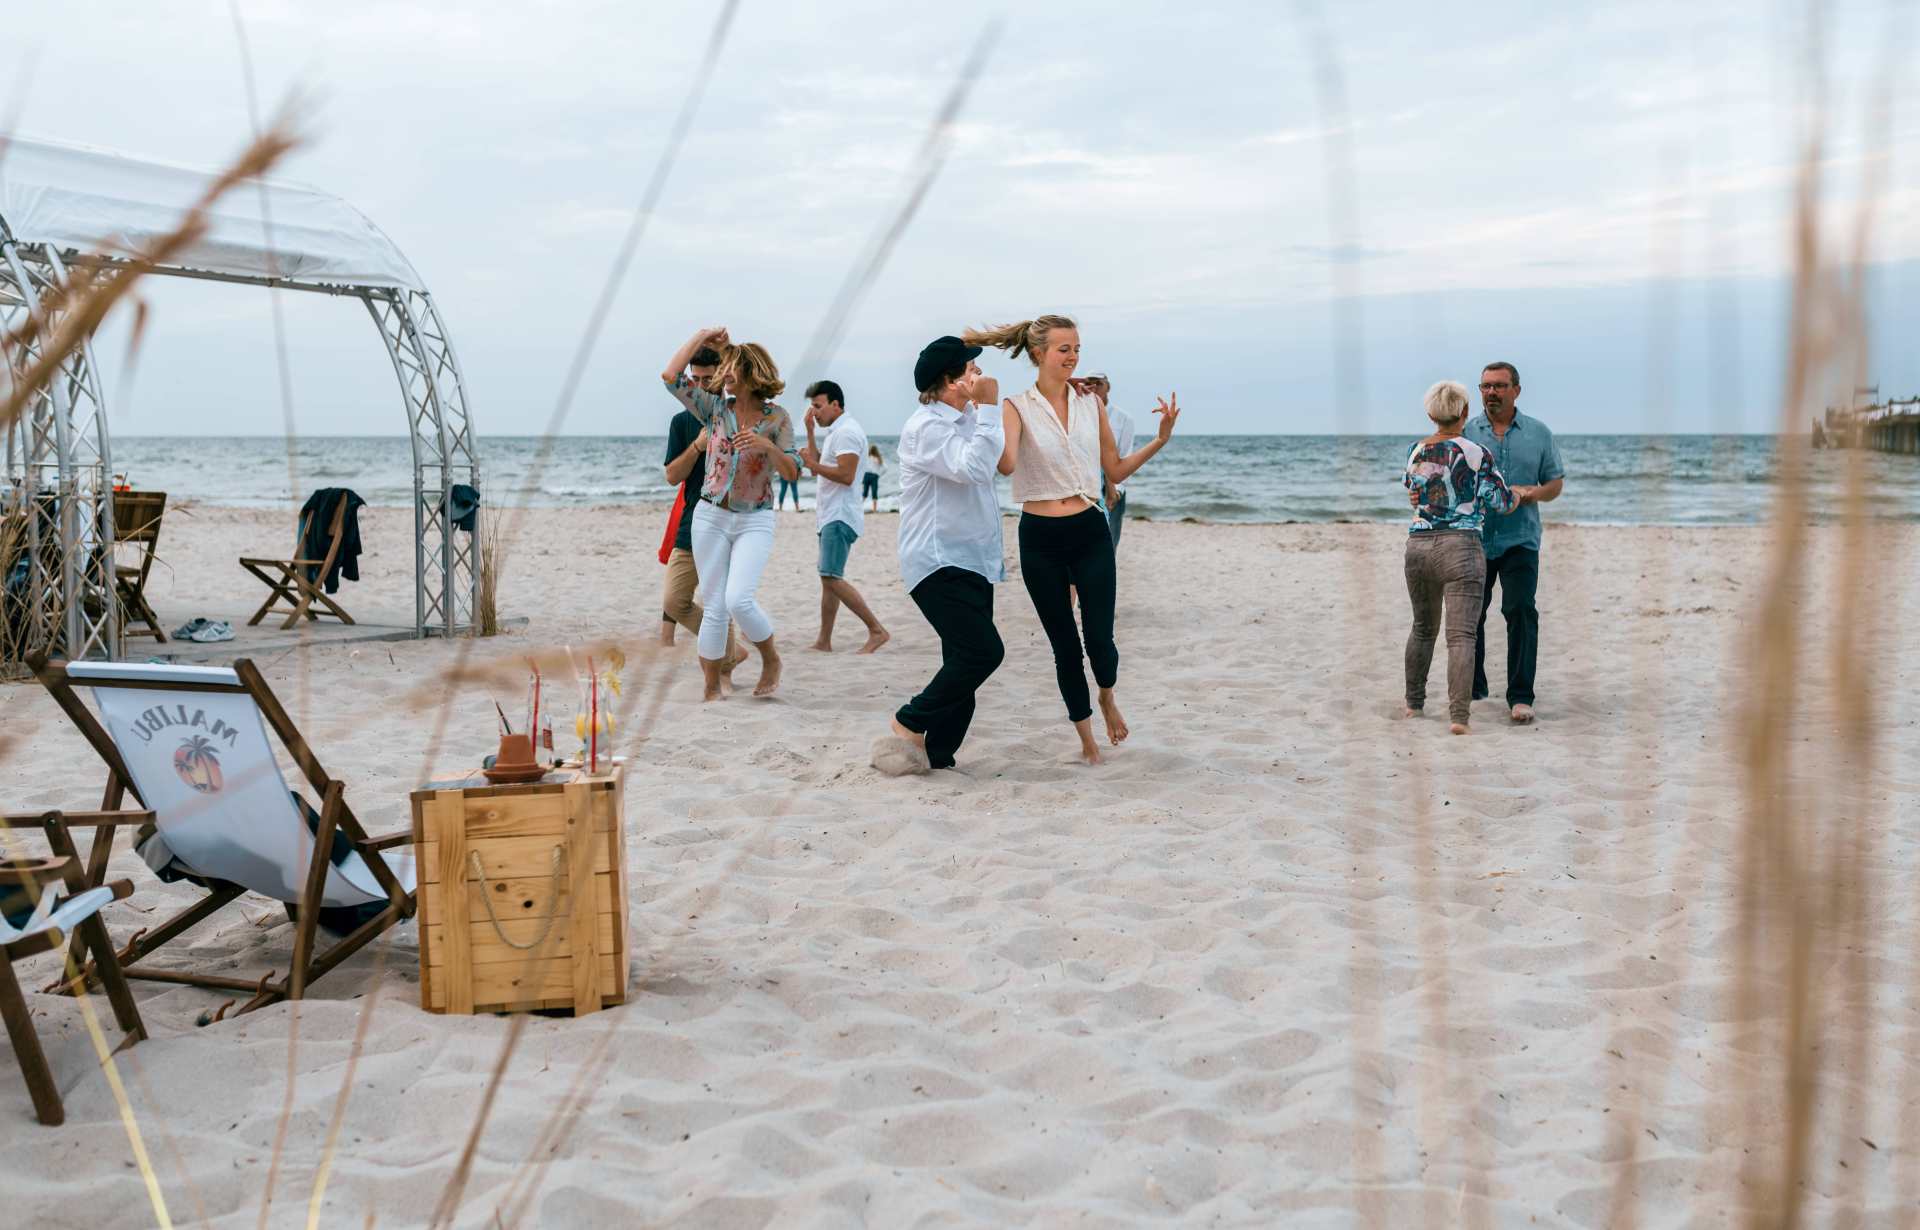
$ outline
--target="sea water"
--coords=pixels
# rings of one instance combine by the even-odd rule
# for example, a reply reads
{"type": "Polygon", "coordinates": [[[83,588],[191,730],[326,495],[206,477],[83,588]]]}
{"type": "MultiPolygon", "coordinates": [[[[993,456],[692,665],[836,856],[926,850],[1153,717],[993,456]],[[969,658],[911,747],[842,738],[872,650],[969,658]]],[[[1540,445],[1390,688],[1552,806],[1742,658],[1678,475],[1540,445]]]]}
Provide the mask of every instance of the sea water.
{"type": "MultiPolygon", "coordinates": [[[[1415,435],[1230,436],[1180,435],[1127,484],[1130,517],[1211,522],[1391,522],[1408,515],[1400,475],[1415,435]]],[[[1567,474],[1564,496],[1544,510],[1551,521],[1592,524],[1734,525],[1763,523],[1781,493],[1778,437],[1758,435],[1565,435],[1558,437],[1567,474]]],[[[350,486],[372,505],[407,505],[412,492],[412,457],[400,437],[114,437],[111,467],[139,489],[167,491],[172,500],[259,507],[296,507],[317,486],[350,486]]],[[[673,494],[662,475],[664,436],[563,436],[545,442],[533,437],[483,436],[478,441],[483,495],[492,504],[549,507],[667,503],[673,494]]],[[[1857,461],[1866,469],[1869,513],[1894,520],[1920,521],[1920,457],[1826,451],[1809,453],[1806,477],[1812,520],[1833,520],[1840,515],[1848,465],[1857,461]]],[[[882,509],[896,507],[899,483],[896,438],[883,436],[882,509]]],[[[802,505],[812,506],[814,479],[801,481],[802,505]]]]}

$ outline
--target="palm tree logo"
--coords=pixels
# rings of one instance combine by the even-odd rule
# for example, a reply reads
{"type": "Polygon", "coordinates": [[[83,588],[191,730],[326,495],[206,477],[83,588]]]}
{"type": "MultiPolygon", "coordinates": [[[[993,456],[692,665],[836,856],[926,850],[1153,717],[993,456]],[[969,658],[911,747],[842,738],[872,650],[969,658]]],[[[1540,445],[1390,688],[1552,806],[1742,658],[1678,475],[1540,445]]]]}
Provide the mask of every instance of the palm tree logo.
{"type": "Polygon", "coordinates": [[[214,746],[205,736],[194,736],[183,741],[173,756],[173,766],[179,777],[196,791],[205,794],[218,793],[223,787],[223,778],[214,746]]]}

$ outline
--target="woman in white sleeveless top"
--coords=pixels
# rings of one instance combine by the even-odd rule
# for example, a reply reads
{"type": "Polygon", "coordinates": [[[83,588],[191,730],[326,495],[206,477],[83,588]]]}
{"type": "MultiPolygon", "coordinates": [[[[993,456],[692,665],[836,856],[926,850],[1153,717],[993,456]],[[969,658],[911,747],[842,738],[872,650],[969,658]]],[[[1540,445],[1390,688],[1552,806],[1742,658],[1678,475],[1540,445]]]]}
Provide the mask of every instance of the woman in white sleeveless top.
{"type": "Polygon", "coordinates": [[[1102,399],[1071,381],[1082,348],[1075,323],[1064,316],[1048,315],[1010,325],[964,333],[965,342],[1025,354],[1038,368],[1034,387],[1004,402],[1005,450],[998,469],[1012,476],[1013,497],[1022,507],[1018,538],[1023,579],[1052,647],[1058,684],[1087,763],[1098,764],[1102,757],[1091,727],[1092,704],[1082,664],[1082,634],[1086,659],[1091,662],[1108,740],[1117,746],[1129,733],[1114,696],[1119,657],[1113,634],[1116,581],[1114,550],[1101,496],[1106,482],[1121,484],[1167,444],[1178,416],[1177,397],[1162,400],[1154,413],[1162,415],[1155,437],[1129,456],[1120,456],[1102,399]],[[1081,627],[1074,626],[1073,595],[1078,590],[1081,627]]]}

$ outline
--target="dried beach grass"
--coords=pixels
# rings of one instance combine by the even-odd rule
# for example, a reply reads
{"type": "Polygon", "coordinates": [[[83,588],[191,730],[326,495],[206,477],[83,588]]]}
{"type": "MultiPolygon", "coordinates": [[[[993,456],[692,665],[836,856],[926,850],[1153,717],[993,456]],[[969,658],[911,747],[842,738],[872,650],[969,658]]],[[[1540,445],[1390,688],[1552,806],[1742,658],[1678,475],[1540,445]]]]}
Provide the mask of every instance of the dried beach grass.
{"type": "Polygon", "coordinates": [[[501,516],[489,507],[479,512],[480,539],[478,564],[479,573],[474,615],[474,635],[481,637],[497,636],[500,629],[498,606],[498,585],[502,548],[501,516]]]}
{"type": "Polygon", "coordinates": [[[0,513],[0,679],[25,674],[25,659],[30,651],[28,615],[25,602],[17,598],[7,583],[28,545],[26,514],[0,513]]]}
{"type": "MultiPolygon", "coordinates": [[[[1823,48],[1826,11],[1816,4],[1808,12],[1810,30],[1793,230],[1795,292],[1781,418],[1781,490],[1764,587],[1756,597],[1746,692],[1738,713],[1745,792],[1740,847],[1738,964],[1735,972],[1734,1017],[1767,1064],[1747,1071],[1733,1098],[1745,1143],[1741,1184],[1752,1200],[1749,1226],[1800,1225],[1825,1140],[1868,1139],[1874,1099],[1873,980],[1866,958],[1874,902],[1880,897],[1881,831],[1871,781],[1879,760],[1876,694],[1881,676],[1869,666],[1869,643],[1898,629],[1886,621],[1903,597],[1885,588],[1888,572],[1874,566],[1873,529],[1866,514],[1864,458],[1856,450],[1849,460],[1842,546],[1816,622],[1803,598],[1817,579],[1807,533],[1806,456],[1810,443],[1798,427],[1837,393],[1859,385],[1868,361],[1864,278],[1883,186],[1884,156],[1870,160],[1845,251],[1831,254],[1822,245],[1822,179],[1828,116],[1823,48]],[[1833,698],[1832,720],[1823,720],[1804,683],[1824,670],[1833,698]]],[[[1874,148],[1885,151],[1891,58],[1869,126],[1874,148]]],[[[1841,1175],[1842,1189],[1858,1193],[1859,1176],[1841,1175]]]]}

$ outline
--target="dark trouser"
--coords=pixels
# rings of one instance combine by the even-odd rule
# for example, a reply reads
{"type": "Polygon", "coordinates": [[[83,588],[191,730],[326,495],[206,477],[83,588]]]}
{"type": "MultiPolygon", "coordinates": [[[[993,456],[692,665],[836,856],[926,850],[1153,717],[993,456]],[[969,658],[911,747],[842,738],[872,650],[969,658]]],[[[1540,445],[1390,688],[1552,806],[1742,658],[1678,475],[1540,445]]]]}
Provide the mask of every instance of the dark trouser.
{"type": "Polygon", "coordinates": [[[1111,539],[1116,551],[1123,530],[1127,500],[1127,494],[1122,489],[1109,504],[1107,516],[1111,539]]]}
{"type": "Polygon", "coordinates": [[[1476,699],[1490,695],[1485,666],[1486,613],[1492,606],[1495,579],[1500,581],[1500,609],[1507,627],[1507,682],[1506,701],[1509,706],[1534,703],[1539,619],[1535,604],[1539,567],[1539,552],[1535,549],[1514,547],[1486,562],[1484,602],[1478,625],[1473,694],[1476,699]]]}
{"type": "Polygon", "coordinates": [[[1427,679],[1443,612],[1447,645],[1447,685],[1450,721],[1464,726],[1468,722],[1477,637],[1474,624],[1483,617],[1482,585],[1485,560],[1478,531],[1420,531],[1409,536],[1405,553],[1405,576],[1413,611],[1413,624],[1405,649],[1405,698],[1407,707],[1418,711],[1424,707],[1427,679]]]}
{"type": "Polygon", "coordinates": [[[896,712],[896,719],[907,729],[923,736],[931,768],[952,767],[956,752],[965,736],[975,709],[975,692],[1001,664],[1005,649],[992,619],[993,585],[977,572],[947,566],[926,577],[909,594],[941,640],[942,667],[924,689],[896,712]]]}
{"type": "Polygon", "coordinates": [[[1072,722],[1091,718],[1091,700],[1082,665],[1081,630],[1085,637],[1085,654],[1100,688],[1113,688],[1117,675],[1119,657],[1113,634],[1116,586],[1114,548],[1106,518],[1097,507],[1069,517],[1044,517],[1022,513],[1017,534],[1024,582],[1052,647],[1058,685],[1072,722]],[[1075,629],[1072,592],[1078,590],[1082,629],[1075,629]]]}

